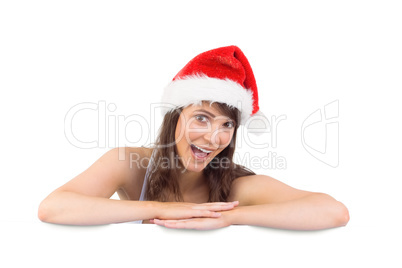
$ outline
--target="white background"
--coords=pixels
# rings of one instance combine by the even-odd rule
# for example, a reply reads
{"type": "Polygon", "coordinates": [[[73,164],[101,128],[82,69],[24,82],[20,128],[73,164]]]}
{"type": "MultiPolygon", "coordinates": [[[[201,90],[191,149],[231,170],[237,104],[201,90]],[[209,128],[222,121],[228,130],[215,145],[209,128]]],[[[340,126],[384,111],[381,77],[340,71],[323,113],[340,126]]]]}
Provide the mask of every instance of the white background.
{"type": "MultiPolygon", "coordinates": [[[[349,267],[368,264],[396,267],[402,264],[391,241],[401,238],[400,193],[401,110],[400,100],[402,64],[401,7],[397,1],[280,1],[263,3],[259,1],[205,1],[194,3],[187,1],[2,1],[0,5],[0,114],[1,118],[0,219],[1,244],[7,247],[0,259],[10,267],[32,264],[53,267],[60,264],[82,266],[145,265],[153,267],[157,265],[215,266],[225,264],[237,267],[248,265],[287,267],[292,265],[315,267],[349,267]],[[95,227],[69,227],[40,223],[36,216],[39,203],[52,191],[84,170],[110,148],[126,145],[124,139],[117,140],[109,133],[125,134],[135,146],[147,145],[151,140],[141,140],[141,124],[133,122],[120,132],[112,123],[120,118],[138,114],[150,123],[150,103],[158,103],[164,87],[189,60],[201,52],[226,45],[238,45],[250,61],[259,87],[260,107],[267,117],[285,115],[286,119],[277,124],[276,148],[256,149],[244,143],[237,150],[239,156],[247,152],[264,158],[270,150],[286,160],[286,168],[252,168],[256,173],[269,175],[296,188],[327,193],[348,206],[351,219],[346,227],[317,232],[295,232],[245,226],[235,226],[211,232],[203,232],[168,230],[158,226],[114,225],[95,227]],[[339,117],[334,119],[339,126],[339,165],[333,167],[315,158],[303,147],[301,135],[303,121],[315,111],[334,101],[339,102],[339,117]],[[101,140],[97,148],[85,149],[77,147],[65,136],[65,118],[71,108],[80,103],[111,104],[105,114],[111,121],[101,120],[105,127],[98,130],[98,109],[77,113],[72,124],[73,133],[81,141],[101,140]]],[[[316,148],[325,143],[325,124],[318,124],[310,133],[309,145],[316,148]]],[[[254,141],[261,143],[271,140],[271,134],[267,133],[254,141]]],[[[159,113],[155,120],[160,122],[159,113]]]]}

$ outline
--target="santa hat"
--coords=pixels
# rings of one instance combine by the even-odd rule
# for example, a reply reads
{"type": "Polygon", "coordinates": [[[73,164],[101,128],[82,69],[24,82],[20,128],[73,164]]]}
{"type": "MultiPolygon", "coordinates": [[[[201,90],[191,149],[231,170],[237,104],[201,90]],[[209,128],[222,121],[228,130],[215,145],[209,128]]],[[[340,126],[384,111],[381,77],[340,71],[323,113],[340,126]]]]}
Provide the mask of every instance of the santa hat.
{"type": "Polygon", "coordinates": [[[249,129],[259,129],[261,130],[253,133],[258,134],[267,129],[269,124],[266,118],[259,108],[257,87],[253,72],[247,59],[241,50],[235,46],[228,46],[211,50],[200,54],[194,58],[174,77],[172,82],[165,87],[162,98],[162,103],[169,104],[169,108],[165,107],[162,110],[162,115],[175,108],[180,107],[185,107],[191,104],[201,104],[201,101],[221,102],[226,104],[230,107],[234,107],[240,110],[241,114],[240,124],[245,126],[249,129]]]}

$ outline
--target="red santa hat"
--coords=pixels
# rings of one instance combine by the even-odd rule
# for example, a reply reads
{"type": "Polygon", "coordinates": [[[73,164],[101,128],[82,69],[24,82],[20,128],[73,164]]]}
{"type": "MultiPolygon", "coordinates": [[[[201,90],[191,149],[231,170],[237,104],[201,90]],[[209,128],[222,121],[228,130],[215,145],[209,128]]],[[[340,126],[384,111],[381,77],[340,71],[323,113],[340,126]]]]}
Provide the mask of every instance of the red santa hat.
{"type": "MultiPolygon", "coordinates": [[[[265,122],[266,118],[259,108],[257,87],[253,72],[247,59],[241,50],[235,46],[228,46],[211,50],[200,54],[194,58],[174,77],[172,82],[165,88],[162,98],[162,103],[171,104],[170,108],[166,108],[162,109],[162,115],[172,109],[179,107],[185,107],[191,104],[201,104],[201,101],[219,102],[227,104],[230,107],[234,107],[240,110],[241,114],[241,119],[240,124],[245,126],[249,129],[267,129],[269,124],[265,122]]],[[[257,134],[262,132],[252,132],[257,134]]]]}

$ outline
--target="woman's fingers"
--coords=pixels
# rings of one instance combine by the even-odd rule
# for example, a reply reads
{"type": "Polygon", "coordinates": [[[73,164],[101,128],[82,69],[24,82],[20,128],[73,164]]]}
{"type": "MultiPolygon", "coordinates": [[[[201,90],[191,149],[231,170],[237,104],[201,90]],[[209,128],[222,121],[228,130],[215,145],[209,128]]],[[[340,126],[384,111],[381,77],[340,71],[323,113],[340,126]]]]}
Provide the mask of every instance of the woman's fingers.
{"type": "Polygon", "coordinates": [[[153,221],[155,224],[169,228],[194,229],[203,230],[207,230],[220,228],[225,227],[230,225],[221,218],[216,219],[208,218],[194,218],[194,219],[172,220],[164,220],[154,219],[153,221]]]}
{"type": "Polygon", "coordinates": [[[196,229],[197,222],[186,220],[162,220],[156,219],[155,218],[154,223],[158,225],[163,226],[170,228],[193,229],[196,229]]]}
{"type": "Polygon", "coordinates": [[[213,206],[218,205],[219,207],[219,205],[223,206],[228,205],[232,205],[232,204],[236,205],[240,202],[238,201],[234,201],[232,202],[218,202],[204,203],[201,205],[213,206]]]}
{"type": "Polygon", "coordinates": [[[163,203],[165,202],[160,203],[161,207],[160,213],[161,214],[157,215],[159,219],[172,220],[186,219],[193,218],[217,218],[221,216],[221,212],[227,211],[232,209],[240,203],[237,201],[234,202],[218,202],[198,204],[192,203],[170,202],[163,203]]]}
{"type": "Polygon", "coordinates": [[[217,218],[221,216],[220,212],[230,210],[232,209],[240,203],[236,201],[234,202],[223,202],[207,203],[191,206],[194,211],[194,212],[192,216],[197,218],[201,217],[205,218],[206,217],[213,218],[217,218]]]}
{"type": "Polygon", "coordinates": [[[193,206],[193,209],[207,210],[214,211],[223,211],[232,209],[240,203],[237,201],[233,202],[229,202],[211,203],[207,203],[196,205],[193,206]]]}
{"type": "Polygon", "coordinates": [[[221,215],[221,213],[213,211],[207,210],[196,210],[196,212],[191,216],[194,217],[213,217],[211,218],[220,217],[221,215]]]}

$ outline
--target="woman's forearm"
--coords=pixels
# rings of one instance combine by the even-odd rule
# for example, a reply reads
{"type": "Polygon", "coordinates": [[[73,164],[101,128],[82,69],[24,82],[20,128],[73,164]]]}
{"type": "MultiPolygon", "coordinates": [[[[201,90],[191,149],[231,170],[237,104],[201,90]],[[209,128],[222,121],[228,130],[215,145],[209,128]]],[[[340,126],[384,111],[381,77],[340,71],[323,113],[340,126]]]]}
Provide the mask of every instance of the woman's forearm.
{"type": "Polygon", "coordinates": [[[48,197],[39,205],[38,216],[41,221],[60,224],[83,225],[94,225],[116,223],[133,221],[145,219],[153,219],[156,215],[156,210],[157,202],[149,201],[114,200],[100,197],[93,197],[66,191],[61,191],[52,194],[48,197]]]}
{"type": "Polygon", "coordinates": [[[337,201],[330,196],[325,194],[314,194],[303,198],[286,202],[279,203],[249,206],[240,206],[230,211],[224,213],[231,224],[242,224],[269,227],[276,228],[298,230],[313,230],[337,227],[346,225],[349,219],[348,209],[343,204],[337,201]]]}

